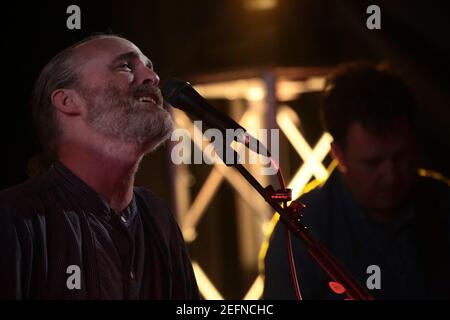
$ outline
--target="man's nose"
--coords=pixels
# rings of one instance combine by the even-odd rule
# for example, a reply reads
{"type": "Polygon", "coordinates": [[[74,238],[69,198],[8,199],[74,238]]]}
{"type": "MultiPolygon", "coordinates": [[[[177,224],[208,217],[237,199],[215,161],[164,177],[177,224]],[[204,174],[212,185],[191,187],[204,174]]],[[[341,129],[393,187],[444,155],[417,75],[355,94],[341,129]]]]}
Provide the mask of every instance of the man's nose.
{"type": "Polygon", "coordinates": [[[157,86],[159,85],[160,79],[157,73],[152,69],[146,66],[142,67],[140,83],[142,84],[145,84],[149,83],[153,85],[153,86],[157,86]]]}
{"type": "Polygon", "coordinates": [[[392,159],[386,159],[383,164],[383,174],[384,180],[386,183],[393,184],[397,181],[398,177],[398,169],[394,160],[392,159]]]}

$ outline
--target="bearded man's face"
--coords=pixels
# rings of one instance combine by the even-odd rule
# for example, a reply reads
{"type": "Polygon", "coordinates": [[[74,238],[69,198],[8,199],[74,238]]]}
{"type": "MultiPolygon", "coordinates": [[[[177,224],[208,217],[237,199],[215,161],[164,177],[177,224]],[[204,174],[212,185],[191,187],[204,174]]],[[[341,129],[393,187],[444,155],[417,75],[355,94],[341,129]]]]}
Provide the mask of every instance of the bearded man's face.
{"type": "Polygon", "coordinates": [[[132,87],[126,92],[111,83],[109,83],[102,87],[90,88],[84,88],[82,93],[87,103],[87,121],[89,126],[106,137],[112,138],[144,148],[148,151],[152,150],[168,138],[172,129],[172,120],[170,114],[162,106],[162,98],[159,88],[145,84],[132,87]]]}

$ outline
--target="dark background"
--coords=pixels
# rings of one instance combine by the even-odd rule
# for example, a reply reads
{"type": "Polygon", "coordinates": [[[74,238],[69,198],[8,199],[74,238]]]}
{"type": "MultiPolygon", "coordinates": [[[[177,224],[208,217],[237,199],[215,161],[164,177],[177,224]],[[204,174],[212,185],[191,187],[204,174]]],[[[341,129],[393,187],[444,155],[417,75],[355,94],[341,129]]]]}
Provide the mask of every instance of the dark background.
{"type": "MultiPolygon", "coordinates": [[[[279,0],[276,8],[265,11],[248,10],[247,5],[251,0],[205,0],[179,1],[171,0],[146,1],[126,0],[103,1],[4,2],[0,5],[1,17],[2,88],[0,122],[0,190],[26,180],[26,164],[37,148],[32,129],[28,102],[37,73],[53,55],[70,44],[96,32],[113,32],[132,40],[152,60],[161,78],[176,76],[189,80],[191,76],[220,71],[243,68],[277,66],[308,66],[331,67],[341,62],[363,58],[389,61],[399,68],[416,91],[419,104],[420,134],[423,153],[421,165],[450,176],[450,84],[448,78],[450,70],[450,8],[446,1],[421,1],[279,0]],[[381,7],[382,30],[367,30],[366,25],[366,7],[375,3],[381,7]],[[81,7],[81,30],[66,29],[67,7],[75,3],[81,7]]],[[[240,274],[233,260],[237,244],[232,239],[218,240],[212,236],[217,230],[207,227],[210,223],[205,219],[204,241],[222,260],[206,257],[219,265],[225,263],[228,269],[219,288],[229,296],[238,298],[248,283],[236,291],[236,284],[241,282],[240,274]]],[[[136,184],[148,186],[171,204],[173,200],[167,148],[161,148],[154,154],[146,158],[136,184]]],[[[220,197],[215,198],[212,208],[225,208],[232,191],[225,185],[220,197]]],[[[235,215],[216,217],[223,227],[231,229],[235,221],[235,215]]]]}
{"type": "MultiPolygon", "coordinates": [[[[28,159],[36,150],[29,114],[28,103],[32,86],[38,72],[54,54],[71,43],[95,32],[111,31],[122,35],[134,42],[152,59],[161,77],[189,75],[228,69],[276,65],[289,66],[332,66],[340,62],[361,58],[387,60],[398,66],[416,89],[421,108],[421,131],[425,150],[424,165],[449,175],[450,125],[450,86],[448,82],[450,49],[449,33],[450,11],[446,1],[403,1],[279,0],[276,8],[265,11],[254,11],[247,9],[246,0],[209,1],[205,0],[183,1],[168,0],[160,1],[103,1],[5,2],[1,4],[2,84],[0,137],[1,149],[0,188],[8,187],[26,179],[25,167],[28,159]],[[370,31],[366,27],[366,9],[369,4],[379,4],[382,14],[382,29],[370,31]],[[81,30],[67,30],[66,25],[66,7],[75,3],[81,7],[81,30]]],[[[149,177],[148,185],[157,188],[166,175],[160,170],[149,177]]],[[[155,161],[167,161],[161,150],[155,156],[155,161]]],[[[161,196],[169,198],[166,188],[161,196]]]]}

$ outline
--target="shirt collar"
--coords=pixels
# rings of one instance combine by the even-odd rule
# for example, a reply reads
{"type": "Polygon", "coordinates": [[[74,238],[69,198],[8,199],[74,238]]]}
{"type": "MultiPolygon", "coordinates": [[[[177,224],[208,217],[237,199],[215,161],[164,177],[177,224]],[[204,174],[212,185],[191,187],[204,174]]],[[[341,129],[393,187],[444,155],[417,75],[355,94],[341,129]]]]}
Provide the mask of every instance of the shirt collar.
{"type": "MultiPolygon", "coordinates": [[[[81,208],[89,210],[96,214],[103,214],[110,215],[115,212],[103,198],[103,197],[76,175],[60,161],[56,161],[50,170],[50,176],[54,179],[58,186],[63,188],[74,195],[80,202],[79,204],[81,208]]],[[[136,211],[135,196],[133,192],[133,197],[129,205],[119,213],[126,215],[130,219],[136,211]]]]}

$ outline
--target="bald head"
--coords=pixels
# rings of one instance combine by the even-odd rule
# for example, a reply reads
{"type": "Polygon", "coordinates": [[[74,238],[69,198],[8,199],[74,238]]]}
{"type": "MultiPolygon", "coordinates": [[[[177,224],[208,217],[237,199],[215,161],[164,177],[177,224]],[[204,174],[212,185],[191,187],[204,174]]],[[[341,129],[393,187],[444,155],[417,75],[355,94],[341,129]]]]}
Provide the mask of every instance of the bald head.
{"type": "Polygon", "coordinates": [[[96,79],[88,79],[83,75],[87,72],[96,70],[90,73],[98,74],[99,78],[103,76],[99,67],[105,63],[105,61],[112,63],[130,58],[134,58],[140,60],[151,69],[153,69],[152,63],[148,57],[146,57],[136,45],[128,40],[118,36],[112,35],[99,35],[83,40],[69,48],[70,52],[70,60],[75,69],[75,70],[84,83],[96,79]]]}

